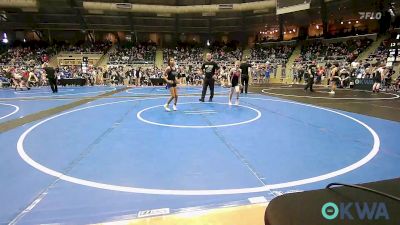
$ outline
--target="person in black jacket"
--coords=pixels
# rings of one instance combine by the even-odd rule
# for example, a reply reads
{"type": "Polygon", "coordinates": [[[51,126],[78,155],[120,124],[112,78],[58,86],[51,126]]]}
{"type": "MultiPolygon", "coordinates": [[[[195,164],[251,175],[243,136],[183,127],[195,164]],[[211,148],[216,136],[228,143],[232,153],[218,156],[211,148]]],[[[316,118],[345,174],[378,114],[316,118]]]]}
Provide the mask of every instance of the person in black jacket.
{"type": "Polygon", "coordinates": [[[298,82],[301,84],[303,77],[304,73],[305,73],[304,69],[304,65],[301,64],[299,67],[298,72],[298,82]]]}
{"type": "Polygon", "coordinates": [[[243,87],[245,87],[241,89],[241,93],[245,92],[246,95],[248,93],[249,77],[250,73],[251,75],[251,69],[252,65],[248,63],[248,60],[247,60],[239,66],[242,72],[241,77],[241,81],[243,87]]]}
{"type": "Polygon", "coordinates": [[[49,82],[51,89],[53,93],[57,93],[58,91],[57,83],[57,79],[56,72],[54,68],[49,66],[49,65],[46,61],[42,66],[46,73],[46,76],[49,82]]]}
{"type": "Polygon", "coordinates": [[[306,71],[305,76],[306,74],[307,83],[305,87],[304,88],[305,91],[307,91],[309,87],[310,89],[311,90],[309,91],[314,92],[313,87],[314,82],[314,78],[316,74],[316,69],[314,65],[310,65],[306,71]]]}
{"type": "Polygon", "coordinates": [[[141,67],[139,67],[135,72],[135,84],[136,86],[140,86],[140,80],[142,76],[141,67]]]}
{"type": "Polygon", "coordinates": [[[214,85],[216,77],[216,73],[218,73],[219,67],[216,62],[210,60],[212,59],[212,58],[210,53],[207,53],[206,57],[207,61],[202,65],[201,69],[204,75],[203,84],[202,94],[200,99],[199,100],[199,101],[204,102],[204,101],[208,85],[210,88],[210,96],[209,100],[211,103],[214,95],[214,85]]]}

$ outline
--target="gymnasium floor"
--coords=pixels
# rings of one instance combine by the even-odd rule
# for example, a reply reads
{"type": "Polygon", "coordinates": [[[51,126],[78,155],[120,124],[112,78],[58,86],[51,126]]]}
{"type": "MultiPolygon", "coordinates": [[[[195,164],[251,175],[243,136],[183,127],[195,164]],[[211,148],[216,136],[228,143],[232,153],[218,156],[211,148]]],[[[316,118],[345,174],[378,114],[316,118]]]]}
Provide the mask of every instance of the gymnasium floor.
{"type": "Polygon", "coordinates": [[[153,213],[170,214],[192,210],[210,209],[264,202],[284,193],[324,188],[330,182],[358,183],[400,177],[400,149],[398,140],[400,132],[400,107],[398,95],[382,93],[378,94],[363,91],[339,90],[333,98],[322,88],[316,88],[317,93],[304,93],[299,86],[252,87],[252,93],[241,96],[240,106],[228,106],[226,97],[227,89],[217,87],[214,103],[198,103],[200,87],[180,87],[179,111],[166,113],[163,109],[167,92],[163,87],[138,88],[108,87],[62,87],[57,95],[50,94],[46,88],[37,88],[29,91],[0,90],[0,139],[2,143],[0,154],[0,200],[0,224],[48,224],[52,223],[75,224],[95,223],[144,217],[153,213]]]}

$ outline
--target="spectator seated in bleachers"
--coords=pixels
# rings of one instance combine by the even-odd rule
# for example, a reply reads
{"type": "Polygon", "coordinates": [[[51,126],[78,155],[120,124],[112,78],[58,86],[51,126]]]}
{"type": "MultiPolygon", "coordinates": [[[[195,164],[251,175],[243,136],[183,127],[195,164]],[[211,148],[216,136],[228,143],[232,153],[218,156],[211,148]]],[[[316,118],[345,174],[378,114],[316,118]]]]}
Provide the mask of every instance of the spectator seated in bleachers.
{"type": "Polygon", "coordinates": [[[39,42],[34,41],[25,43],[15,41],[12,45],[4,54],[0,56],[0,65],[25,66],[34,66],[41,65],[44,60],[48,60],[51,56],[55,54],[56,51],[53,46],[41,41],[39,42]]]}
{"type": "Polygon", "coordinates": [[[145,63],[154,64],[156,51],[156,46],[154,43],[150,42],[148,43],[141,43],[135,44],[127,43],[121,46],[117,47],[116,51],[110,54],[109,59],[109,63],[110,65],[133,64],[140,64],[145,63]]]}
{"type": "Polygon", "coordinates": [[[232,64],[233,65],[235,61],[240,60],[242,60],[242,51],[238,46],[238,42],[236,41],[232,41],[228,43],[227,44],[219,42],[215,42],[210,46],[210,50],[212,55],[213,60],[217,62],[218,63],[228,64],[232,64]]]}
{"type": "Polygon", "coordinates": [[[268,62],[276,64],[285,64],[292,53],[294,48],[293,46],[282,45],[278,46],[263,46],[258,44],[258,45],[251,49],[251,56],[250,61],[257,63],[264,63],[268,61],[268,62]]]}
{"type": "Polygon", "coordinates": [[[0,87],[7,87],[11,85],[11,81],[9,75],[7,75],[7,71],[3,69],[0,69],[0,87]]]}
{"type": "Polygon", "coordinates": [[[178,65],[198,65],[202,63],[203,62],[204,54],[203,56],[204,49],[195,44],[182,43],[178,43],[178,46],[174,48],[165,48],[163,51],[163,58],[164,64],[166,64],[169,57],[170,58],[174,58],[178,65]]]}
{"type": "Polygon", "coordinates": [[[324,43],[320,41],[315,41],[308,44],[302,46],[301,53],[300,57],[295,62],[303,62],[308,63],[312,61],[315,61],[319,63],[328,60],[332,61],[345,62],[351,62],[355,60],[359,54],[367,48],[372,42],[372,40],[367,38],[360,39],[350,39],[346,41],[342,42],[330,43],[324,43]]]}
{"type": "Polygon", "coordinates": [[[93,43],[81,41],[76,42],[78,43],[72,44],[71,44],[63,42],[56,43],[58,44],[61,51],[65,51],[75,53],[96,53],[103,54],[107,52],[108,50],[112,45],[112,43],[108,41],[98,41],[93,43]]]}
{"type": "Polygon", "coordinates": [[[384,60],[388,55],[390,46],[389,45],[391,41],[391,39],[389,38],[382,41],[382,42],[378,48],[371,54],[368,57],[368,61],[375,62],[384,60]]]}

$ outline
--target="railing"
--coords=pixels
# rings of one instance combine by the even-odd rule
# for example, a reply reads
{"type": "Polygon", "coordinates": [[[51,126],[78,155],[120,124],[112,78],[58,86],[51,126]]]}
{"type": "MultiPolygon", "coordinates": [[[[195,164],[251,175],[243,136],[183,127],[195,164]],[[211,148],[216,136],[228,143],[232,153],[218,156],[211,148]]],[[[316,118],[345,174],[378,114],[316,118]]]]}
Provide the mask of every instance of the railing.
{"type": "Polygon", "coordinates": [[[142,63],[136,62],[138,63],[121,64],[107,64],[108,69],[109,68],[120,67],[134,67],[139,68],[137,67],[148,68],[154,68],[155,66],[154,62],[148,63],[142,63]]]}
{"type": "Polygon", "coordinates": [[[377,38],[377,33],[373,33],[371,34],[359,35],[353,36],[349,36],[333,38],[328,39],[318,38],[306,40],[305,42],[313,42],[317,40],[319,40],[324,43],[334,43],[341,42],[353,39],[357,39],[366,38],[374,40],[378,39],[377,38]]]}
{"type": "Polygon", "coordinates": [[[89,57],[96,57],[100,58],[103,54],[104,53],[92,53],[94,52],[86,53],[80,53],[66,52],[64,51],[59,53],[58,57],[80,57],[80,58],[84,56],[89,57]]]}
{"type": "Polygon", "coordinates": [[[100,54],[104,54],[104,52],[100,51],[93,52],[89,52],[73,51],[61,51],[60,54],[73,54],[88,55],[93,55],[100,54]]]}
{"type": "Polygon", "coordinates": [[[137,60],[139,61],[135,61],[123,62],[122,63],[117,61],[110,61],[106,64],[109,65],[128,65],[145,64],[153,64],[155,63],[154,59],[153,61],[149,60],[137,60]]]}
{"type": "Polygon", "coordinates": [[[293,47],[297,44],[297,40],[292,40],[288,41],[278,41],[274,42],[269,41],[257,43],[255,43],[255,45],[268,46],[273,46],[286,45],[293,46],[293,47]]]}
{"type": "Polygon", "coordinates": [[[282,65],[287,63],[288,59],[280,58],[266,58],[262,60],[259,59],[255,60],[250,60],[250,62],[257,64],[264,64],[268,62],[274,64],[282,64],[282,65]]]}

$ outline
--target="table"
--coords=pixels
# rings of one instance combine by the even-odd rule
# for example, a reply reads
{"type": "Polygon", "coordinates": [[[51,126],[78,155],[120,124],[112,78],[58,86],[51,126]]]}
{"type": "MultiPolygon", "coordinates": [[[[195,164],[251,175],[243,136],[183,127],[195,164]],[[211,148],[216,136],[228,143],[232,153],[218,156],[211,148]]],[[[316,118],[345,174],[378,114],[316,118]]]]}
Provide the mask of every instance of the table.
{"type": "Polygon", "coordinates": [[[86,79],[80,78],[62,78],[64,79],[59,79],[58,81],[59,85],[65,86],[67,85],[84,86],[86,83],[86,79]]]}
{"type": "Polygon", "coordinates": [[[150,79],[152,84],[158,86],[162,86],[165,82],[163,78],[152,78],[150,79]]]}
{"type": "Polygon", "coordinates": [[[374,80],[371,78],[355,78],[353,82],[354,82],[354,89],[363,90],[372,90],[372,87],[374,83],[374,80]]]}

